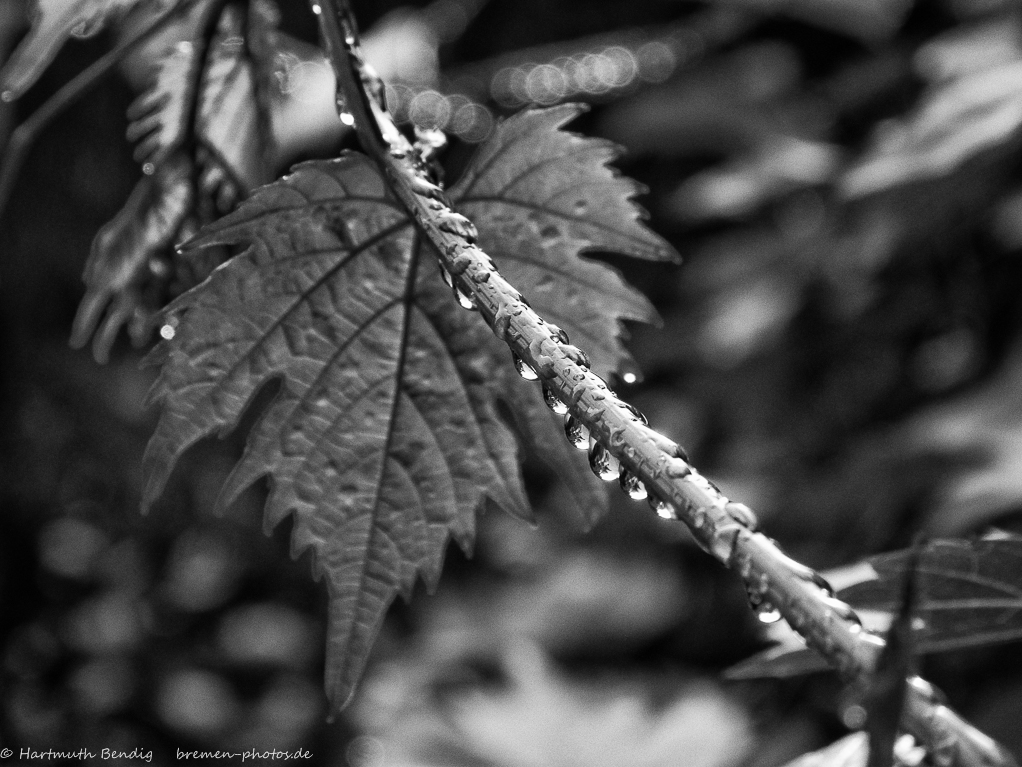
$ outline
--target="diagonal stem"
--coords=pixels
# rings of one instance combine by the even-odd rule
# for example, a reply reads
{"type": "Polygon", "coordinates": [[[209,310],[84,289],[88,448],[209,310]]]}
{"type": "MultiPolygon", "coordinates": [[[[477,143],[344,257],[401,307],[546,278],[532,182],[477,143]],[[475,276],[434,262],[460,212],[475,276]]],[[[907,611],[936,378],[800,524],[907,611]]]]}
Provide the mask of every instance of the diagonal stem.
{"type": "MultiPolygon", "coordinates": [[[[798,633],[849,681],[868,678],[875,668],[885,642],[863,628],[852,607],[836,599],[830,586],[818,573],[785,556],[773,541],[757,530],[755,517],[746,506],[732,502],[690,464],[680,446],[650,428],[589,369],[587,356],[532,310],[519,291],[501,276],[488,256],[475,245],[475,228],[468,219],[455,212],[439,186],[432,182],[416,148],[398,131],[377,94],[382,93],[380,81],[362,62],[354,19],[346,0],[312,0],[337,78],[339,109],[352,117],[362,145],[381,168],[393,192],[409,212],[423,235],[435,248],[459,290],[471,297],[493,333],[538,374],[544,386],[569,407],[569,414],[643,484],[659,514],[684,521],[701,547],[743,578],[753,598],[774,605],[798,633]]],[[[928,683],[915,676],[909,681],[903,721],[905,728],[925,744],[937,765],[971,767],[1016,764],[1006,750],[942,704],[940,694],[928,683]]]]}

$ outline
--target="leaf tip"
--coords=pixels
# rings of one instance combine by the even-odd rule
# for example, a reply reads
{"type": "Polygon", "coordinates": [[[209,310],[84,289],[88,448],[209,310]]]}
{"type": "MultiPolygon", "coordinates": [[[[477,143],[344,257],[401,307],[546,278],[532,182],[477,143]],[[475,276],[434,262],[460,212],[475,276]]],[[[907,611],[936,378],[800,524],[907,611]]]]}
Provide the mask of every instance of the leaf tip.
{"type": "Polygon", "coordinates": [[[209,236],[205,228],[174,246],[174,250],[178,255],[187,256],[213,243],[207,242],[209,236]]]}
{"type": "Polygon", "coordinates": [[[545,110],[533,110],[539,112],[547,112],[550,114],[561,118],[558,123],[558,127],[562,126],[582,115],[588,113],[592,108],[588,103],[582,102],[568,102],[549,108],[545,110]]]}
{"type": "Polygon", "coordinates": [[[30,67],[21,62],[16,62],[13,56],[0,71],[0,101],[11,103],[21,98],[41,73],[41,67],[30,67]]]}
{"type": "Polygon", "coordinates": [[[501,508],[512,516],[528,524],[534,528],[538,527],[538,520],[531,506],[526,498],[516,493],[508,493],[497,502],[501,508]]]}
{"type": "Polygon", "coordinates": [[[158,489],[152,487],[153,484],[152,477],[149,477],[143,490],[139,506],[141,516],[147,516],[152,508],[155,504],[159,495],[162,490],[162,486],[158,489]]]}

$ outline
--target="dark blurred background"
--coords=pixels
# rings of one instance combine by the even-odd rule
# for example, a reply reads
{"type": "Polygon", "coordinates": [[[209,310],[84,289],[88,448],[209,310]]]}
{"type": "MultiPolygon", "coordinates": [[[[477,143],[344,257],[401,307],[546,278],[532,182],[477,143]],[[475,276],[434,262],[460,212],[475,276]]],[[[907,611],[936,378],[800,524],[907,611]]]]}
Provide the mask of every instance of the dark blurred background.
{"type": "MultiPolygon", "coordinates": [[[[617,387],[733,498],[756,508],[765,529],[799,560],[825,570],[910,543],[916,532],[963,537],[994,524],[1012,529],[1022,508],[1022,357],[1020,311],[1022,227],[1022,8],[1012,0],[634,0],[628,3],[573,0],[438,0],[430,5],[355,2],[370,59],[390,83],[391,106],[399,117],[444,127],[453,135],[447,158],[453,176],[496,117],[527,105],[584,99],[595,106],[573,129],[622,143],[621,170],[647,184],[651,223],[686,259],[681,267],[611,261],[651,298],[664,318],[661,328],[632,327],[631,347],[645,380],[617,387]]],[[[156,415],[142,404],[154,374],[123,338],[105,367],[67,344],[92,237],[121,208],[140,172],[123,131],[142,65],[135,60],[67,110],[34,143],[0,228],[0,747],[152,749],[154,763],[170,764],[176,748],[307,748],[314,764],[386,767],[420,765],[773,767],[843,735],[844,692],[830,673],[785,680],[725,682],[720,673],[767,644],[738,580],[694,546],[685,532],[614,492],[610,514],[587,536],[577,531],[557,477],[525,461],[539,527],[487,512],[472,560],[452,547],[439,591],[393,607],[356,701],[330,724],[321,684],[325,595],[305,560],[289,560],[287,526],[263,536],[260,493],[252,490],[220,518],[212,503],[243,441],[241,435],[196,446],[177,471],[163,501],[146,517],[139,516],[140,459],[156,415]]],[[[927,657],[922,669],[975,724],[1021,754],[1022,664],[1018,643],[927,657]]],[[[322,64],[282,61],[275,118],[281,166],[351,145],[334,118],[322,64]]],[[[18,104],[0,104],[0,139],[113,42],[108,32],[68,44],[37,86],[18,104]]],[[[22,3],[3,0],[0,48],[10,51],[26,24],[22,3]]],[[[282,6],[284,29],[313,43],[316,28],[304,2],[282,6]]]]}

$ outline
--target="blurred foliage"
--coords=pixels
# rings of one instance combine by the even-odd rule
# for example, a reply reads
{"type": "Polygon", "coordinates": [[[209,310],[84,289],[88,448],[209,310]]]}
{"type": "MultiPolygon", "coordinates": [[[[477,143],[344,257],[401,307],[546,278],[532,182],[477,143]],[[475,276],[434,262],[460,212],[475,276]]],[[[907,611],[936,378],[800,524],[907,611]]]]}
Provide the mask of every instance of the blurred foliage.
{"type": "MultiPolygon", "coordinates": [[[[138,516],[141,453],[155,418],[140,405],[154,374],[120,341],[105,369],[67,346],[89,242],[126,200],[138,174],[123,136],[131,88],[114,78],[48,128],[28,161],[0,230],[0,600],[0,739],[5,746],[154,748],[156,763],[170,763],[174,747],[308,747],[318,764],[391,765],[697,764],[772,767],[843,735],[841,688],[829,673],[791,680],[721,682],[719,672],[765,645],[738,581],[690,544],[687,533],[614,494],[611,514],[586,537],[570,523],[564,488],[543,466],[529,464],[529,490],[540,520],[536,529],[496,514],[483,515],[474,558],[452,551],[438,592],[392,608],[357,702],[337,722],[327,725],[321,685],[325,595],[287,555],[287,529],[262,536],[260,492],[249,492],[222,517],[212,515],[215,496],[240,448],[240,438],[198,445],[148,518],[138,516]]],[[[650,296],[665,320],[661,329],[635,328],[631,347],[646,381],[620,390],[731,496],[757,509],[764,526],[792,555],[816,567],[833,567],[908,544],[917,531],[960,537],[996,524],[1016,529],[1022,502],[1022,408],[1019,404],[1022,177],[1019,156],[1022,115],[1022,7],[1008,0],[877,0],[558,2],[492,0],[473,9],[461,36],[418,46],[441,74],[538,45],[553,59],[576,54],[575,37],[690,25],[685,56],[667,79],[592,98],[597,107],[575,129],[617,140],[629,150],[623,169],[649,186],[652,223],[687,259],[682,268],[615,263],[650,296]]],[[[923,670],[970,720],[1019,754],[1022,668],[1017,644],[927,656],[923,670]]],[[[0,137],[110,44],[102,36],[69,44],[22,102],[0,105],[0,137]]],[[[287,157],[334,151],[346,138],[303,123],[287,157]]],[[[0,49],[9,50],[25,24],[18,2],[0,5],[0,49]]],[[[311,41],[315,28],[303,8],[287,7],[284,28],[311,41]]],[[[355,7],[368,30],[398,3],[362,3],[355,7]]],[[[456,140],[447,156],[454,176],[471,149],[456,140]]]]}

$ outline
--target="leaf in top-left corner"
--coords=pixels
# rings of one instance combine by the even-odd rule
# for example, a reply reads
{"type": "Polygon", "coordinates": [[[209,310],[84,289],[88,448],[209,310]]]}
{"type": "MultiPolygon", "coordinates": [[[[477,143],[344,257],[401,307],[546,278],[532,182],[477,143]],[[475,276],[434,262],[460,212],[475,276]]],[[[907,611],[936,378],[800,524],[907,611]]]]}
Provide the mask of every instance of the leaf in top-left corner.
{"type": "Polygon", "coordinates": [[[11,101],[23,95],[35,82],[55,57],[59,50],[69,37],[87,37],[98,32],[110,18],[124,13],[141,2],[163,2],[163,0],[33,0],[31,13],[33,26],[0,71],[0,90],[4,100],[11,101]]]}

